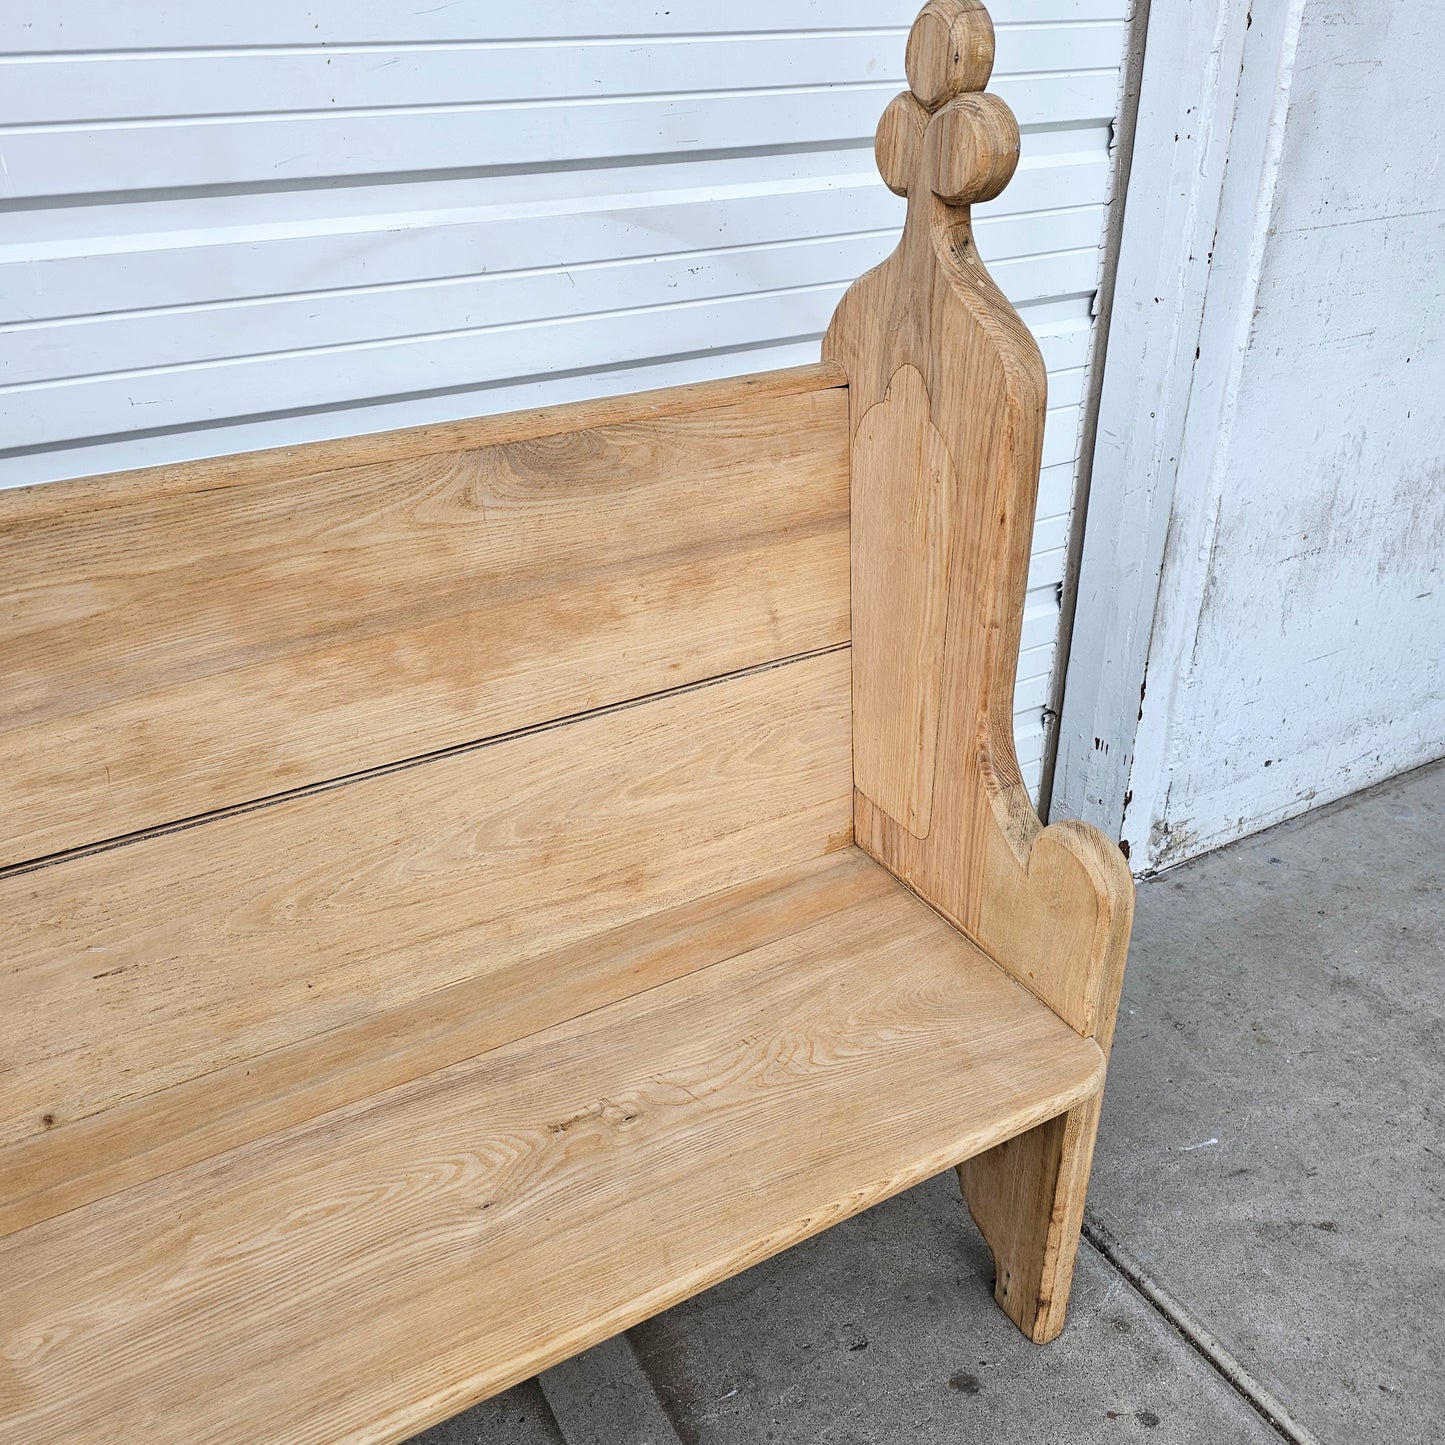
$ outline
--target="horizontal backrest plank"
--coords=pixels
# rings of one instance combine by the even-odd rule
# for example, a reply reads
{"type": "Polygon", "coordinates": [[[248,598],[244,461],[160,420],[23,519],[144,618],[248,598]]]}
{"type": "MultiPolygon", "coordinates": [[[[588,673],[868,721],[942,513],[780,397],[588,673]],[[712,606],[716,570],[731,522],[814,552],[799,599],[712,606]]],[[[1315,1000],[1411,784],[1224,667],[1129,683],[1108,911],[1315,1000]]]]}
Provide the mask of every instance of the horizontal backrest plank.
{"type": "Polygon", "coordinates": [[[819,856],[851,842],[850,664],[846,647],[505,739],[0,878],[0,1144],[12,1142],[376,1014],[464,980],[495,976],[500,993],[517,985],[501,976],[586,936],[819,856]]]}
{"type": "Polygon", "coordinates": [[[847,398],[832,367],[818,367],[667,392],[0,494],[0,545],[7,559],[0,692],[0,867],[842,643],[848,637],[847,398]]]}

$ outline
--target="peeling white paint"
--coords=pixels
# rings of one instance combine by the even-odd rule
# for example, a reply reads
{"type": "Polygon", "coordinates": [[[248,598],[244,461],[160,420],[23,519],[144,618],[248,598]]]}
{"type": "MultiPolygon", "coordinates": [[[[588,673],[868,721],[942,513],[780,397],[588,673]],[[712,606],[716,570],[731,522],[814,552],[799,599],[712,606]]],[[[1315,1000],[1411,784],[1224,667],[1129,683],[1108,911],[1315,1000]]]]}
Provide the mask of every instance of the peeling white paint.
{"type": "MultiPolygon", "coordinates": [[[[1163,384],[1166,403],[1188,414],[1149,500],[1156,517],[1167,513],[1156,598],[1135,597],[1136,610],[1149,618],[1145,660],[1112,680],[1115,755],[1128,762],[1094,764],[1093,805],[1120,830],[1138,872],[1160,869],[1445,753],[1445,177],[1439,164],[1445,129],[1436,95],[1440,52],[1438,17],[1424,0],[1375,7],[1364,0],[1299,0],[1271,11],[1256,7],[1240,52],[1238,81],[1193,369],[1163,384]],[[1135,705],[1143,676],[1148,682],[1132,728],[1116,721],[1135,705]]],[[[1137,360],[1119,349],[1117,326],[1108,363],[1125,391],[1137,360]]],[[[1084,747],[1065,694],[1064,725],[1084,747]]],[[[1096,706],[1090,736],[1110,725],[1096,706]]],[[[1088,637],[1090,619],[1081,616],[1074,637],[1088,637]]]]}

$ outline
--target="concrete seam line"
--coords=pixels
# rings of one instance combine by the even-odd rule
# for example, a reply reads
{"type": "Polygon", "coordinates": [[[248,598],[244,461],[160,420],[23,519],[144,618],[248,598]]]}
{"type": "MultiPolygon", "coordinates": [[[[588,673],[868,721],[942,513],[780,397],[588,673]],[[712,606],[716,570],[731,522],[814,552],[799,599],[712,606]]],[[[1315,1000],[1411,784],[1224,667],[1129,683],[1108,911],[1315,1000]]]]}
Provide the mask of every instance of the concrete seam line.
{"type": "Polygon", "coordinates": [[[1251,1375],[1241,1362],[1176,1298],[1151,1278],[1142,1264],[1104,1223],[1089,1211],[1082,1227],[1083,1238],[1151,1305],[1257,1414],[1293,1445],[1320,1445],[1318,1438],[1292,1417],[1281,1401],[1251,1375]]]}

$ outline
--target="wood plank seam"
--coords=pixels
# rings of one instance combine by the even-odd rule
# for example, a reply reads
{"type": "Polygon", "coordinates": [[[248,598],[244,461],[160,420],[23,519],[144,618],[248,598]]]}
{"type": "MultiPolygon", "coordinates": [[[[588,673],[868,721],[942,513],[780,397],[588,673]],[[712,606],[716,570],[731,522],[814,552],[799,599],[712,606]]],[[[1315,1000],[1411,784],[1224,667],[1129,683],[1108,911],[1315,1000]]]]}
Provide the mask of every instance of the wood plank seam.
{"type": "Polygon", "coordinates": [[[8,880],[0,888],[0,933],[7,955],[0,990],[0,1140],[39,1133],[284,1043],[381,1011],[463,978],[490,975],[506,993],[525,982],[524,959],[614,926],[849,844],[848,654],[841,650],[518,738],[8,880]]]}
{"type": "MultiPolygon", "coordinates": [[[[419,1054],[425,1065],[394,1070],[389,1082],[381,1083],[372,1064],[349,1091],[325,1093],[313,1108],[289,1108],[285,1127],[296,1127],[366,1098],[380,1100],[386,1089],[407,1087],[486,1052],[462,1049],[424,1053],[426,1034],[418,1035],[418,1020],[463,1015],[483,993],[476,978],[433,991],[410,1005],[356,1025],[342,1026],[253,1056],[242,1063],[222,1066],[134,1102],[74,1121],[55,1131],[0,1148],[0,1238],[43,1219],[53,1219],[124,1188],[169,1174],[252,1142],[264,1131],[259,1124],[225,1142],[224,1121],[205,1100],[220,1089],[231,1096],[289,1056],[304,1059],[314,1072],[317,1054],[366,1056],[367,1036],[384,1028],[394,1037],[405,1035],[404,1049],[419,1054]],[[87,1176],[104,1170],[104,1152],[137,1121],[147,1124],[156,1111],[165,1109],[173,1098],[173,1112],[208,1118],[205,1154],[170,1151],[169,1162],[155,1169],[126,1168],[127,1164],[150,1156],[131,1153],[112,1166],[113,1184],[90,1192],[63,1192],[71,1180],[46,1182],[49,1151],[68,1142],[87,1159],[87,1176]]],[[[580,1023],[621,1001],[635,1001],[703,970],[726,964],[759,946],[760,935],[743,932],[726,951],[702,954],[656,981],[587,1002],[566,1004],[565,1013],[535,1015],[520,1031],[509,1031],[507,1045],[520,1043],[563,1022],[580,1023]]],[[[937,915],[937,910],[899,880],[868,859],[865,894],[859,903],[831,906],[835,916],[868,903],[890,890],[908,895],[937,915]]],[[[775,880],[767,877],[670,911],[703,917],[718,912],[726,898],[754,893],[775,880]]],[[[767,931],[769,945],[784,943],[816,925],[821,914],[815,909],[767,931]]],[[[561,951],[558,957],[578,960],[609,948],[609,934],[561,951]]],[[[822,858],[796,876],[838,870],[838,854],[822,858]]],[[[1022,985],[979,948],[978,953],[1014,987],[1022,985]]],[[[612,931],[621,940],[638,931],[638,923],[612,931]]],[[[641,925],[666,924],[667,917],[654,915],[641,925]]],[[[852,846],[847,851],[861,861],[868,856],[852,846]]],[[[275,1120],[267,1116],[265,1124],[274,1130],[275,1120]]]]}
{"type": "Polygon", "coordinates": [[[845,641],[669,688],[443,748],[184,818],[170,821],[37,858],[0,866],[0,882],[47,868],[272,807],[439,761],[464,755],[521,738],[539,735],[567,726],[696,692],[735,680],[756,676],[790,665],[849,651],[851,644],[845,641]]]}
{"type": "Polygon", "coordinates": [[[313,474],[270,476],[262,463],[238,459],[232,486],[209,486],[205,468],[184,467],[179,491],[117,478],[111,508],[11,503],[0,493],[0,546],[8,560],[7,644],[0,659],[0,864],[19,862],[676,686],[847,641],[847,402],[843,388],[773,390],[767,378],[747,378],[723,390],[732,404],[700,410],[621,407],[629,419],[577,430],[598,408],[558,408],[541,435],[457,450],[378,461],[313,474]]]}

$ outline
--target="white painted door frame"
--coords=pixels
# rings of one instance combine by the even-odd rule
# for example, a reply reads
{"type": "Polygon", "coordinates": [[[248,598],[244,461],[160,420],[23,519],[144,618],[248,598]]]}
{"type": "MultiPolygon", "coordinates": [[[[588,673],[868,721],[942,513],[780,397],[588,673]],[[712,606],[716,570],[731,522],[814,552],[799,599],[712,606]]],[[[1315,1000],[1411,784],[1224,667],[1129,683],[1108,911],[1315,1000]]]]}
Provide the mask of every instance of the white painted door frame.
{"type": "Polygon", "coordinates": [[[1107,360],[1105,364],[1071,645],[1063,695],[1051,817],[1082,817],[1130,845],[1130,817],[1149,819],[1168,782],[1170,698],[1189,649],[1213,537],[1218,463],[1225,453],[1273,194],[1294,52],[1305,0],[1252,8],[1250,0],[1152,4],[1147,34],[1134,151],[1126,199],[1107,360]]]}

